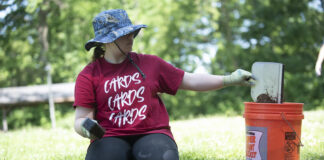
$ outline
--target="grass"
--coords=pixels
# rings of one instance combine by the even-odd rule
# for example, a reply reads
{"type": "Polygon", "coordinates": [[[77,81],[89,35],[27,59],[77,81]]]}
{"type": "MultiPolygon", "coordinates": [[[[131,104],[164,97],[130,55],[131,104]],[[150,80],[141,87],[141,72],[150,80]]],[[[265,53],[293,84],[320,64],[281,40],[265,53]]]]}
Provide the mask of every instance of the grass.
{"type": "MultiPolygon", "coordinates": [[[[181,160],[245,160],[245,122],[242,116],[229,117],[216,115],[187,120],[175,121],[171,122],[171,127],[178,145],[181,160]]],[[[0,160],[80,160],[84,159],[89,140],[83,138],[76,134],[72,129],[73,119],[73,112],[65,118],[58,121],[56,129],[40,128],[25,128],[20,130],[12,131],[6,133],[0,132],[0,160]]],[[[324,110],[320,111],[312,111],[304,112],[305,118],[302,122],[302,141],[304,145],[301,149],[300,160],[324,159],[324,110]]]]}

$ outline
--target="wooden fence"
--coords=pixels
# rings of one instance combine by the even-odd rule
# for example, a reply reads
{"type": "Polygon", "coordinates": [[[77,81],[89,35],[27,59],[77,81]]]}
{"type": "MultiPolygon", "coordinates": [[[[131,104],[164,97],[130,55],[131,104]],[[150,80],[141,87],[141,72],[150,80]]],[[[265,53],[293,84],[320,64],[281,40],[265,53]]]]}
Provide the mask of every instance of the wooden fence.
{"type": "MultiPolygon", "coordinates": [[[[51,96],[54,103],[58,103],[73,102],[74,100],[74,89],[75,83],[56,83],[58,84],[53,84],[49,87],[48,85],[38,85],[32,86],[16,87],[0,88],[0,108],[2,111],[2,121],[3,131],[8,131],[7,116],[8,112],[12,107],[21,106],[31,106],[37,104],[44,104],[48,103],[51,96]]],[[[53,121],[52,124],[56,124],[53,121]]]]}

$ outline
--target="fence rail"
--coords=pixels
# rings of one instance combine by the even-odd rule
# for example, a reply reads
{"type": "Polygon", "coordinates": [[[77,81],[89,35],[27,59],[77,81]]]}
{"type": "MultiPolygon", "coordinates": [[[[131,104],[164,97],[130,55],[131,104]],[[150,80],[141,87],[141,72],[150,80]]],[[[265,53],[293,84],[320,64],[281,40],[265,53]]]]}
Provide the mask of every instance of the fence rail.
{"type": "Polygon", "coordinates": [[[24,87],[14,87],[0,88],[0,109],[2,109],[2,117],[3,131],[7,131],[8,127],[6,118],[10,107],[15,106],[32,105],[37,104],[48,103],[49,99],[49,93],[51,90],[51,94],[55,103],[60,103],[73,102],[74,100],[74,89],[75,83],[59,83],[55,84],[51,84],[50,89],[48,85],[23,86],[24,87]]]}

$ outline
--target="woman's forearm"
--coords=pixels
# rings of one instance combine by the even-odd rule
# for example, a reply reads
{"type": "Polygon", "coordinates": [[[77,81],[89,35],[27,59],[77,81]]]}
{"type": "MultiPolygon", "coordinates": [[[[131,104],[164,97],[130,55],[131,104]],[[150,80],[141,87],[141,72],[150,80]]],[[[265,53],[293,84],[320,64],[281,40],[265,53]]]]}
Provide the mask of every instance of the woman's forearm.
{"type": "Polygon", "coordinates": [[[88,138],[86,134],[82,129],[82,124],[86,118],[77,118],[79,119],[75,119],[74,128],[77,133],[83,137],[88,138]]]}
{"type": "Polygon", "coordinates": [[[87,108],[78,106],[77,108],[76,106],[75,117],[74,128],[77,133],[83,137],[89,138],[88,132],[87,134],[86,132],[82,126],[82,125],[84,122],[86,118],[94,119],[93,118],[94,109],[92,108],[87,108]]]}
{"type": "Polygon", "coordinates": [[[318,55],[317,62],[318,63],[322,64],[322,63],[324,59],[324,46],[323,44],[318,55]]]}
{"type": "Polygon", "coordinates": [[[233,72],[229,75],[224,76],[220,75],[201,74],[197,73],[187,73],[187,71],[184,75],[183,80],[180,86],[180,89],[190,90],[197,91],[203,91],[216,90],[226,86],[240,85],[243,86],[250,86],[254,85],[255,81],[255,79],[251,73],[247,71],[241,69],[237,69],[237,70],[233,72]]]}
{"type": "Polygon", "coordinates": [[[215,90],[219,89],[223,87],[223,80],[224,76],[218,75],[214,75],[199,73],[188,73],[186,72],[184,76],[182,84],[181,83],[180,89],[198,91],[204,91],[215,90]]]}

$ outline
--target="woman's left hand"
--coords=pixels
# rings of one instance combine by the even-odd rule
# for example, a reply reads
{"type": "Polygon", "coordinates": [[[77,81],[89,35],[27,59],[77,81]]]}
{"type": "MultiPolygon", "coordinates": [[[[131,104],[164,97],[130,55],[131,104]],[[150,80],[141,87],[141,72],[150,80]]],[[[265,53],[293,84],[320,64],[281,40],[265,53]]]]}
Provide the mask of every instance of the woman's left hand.
{"type": "Polygon", "coordinates": [[[238,69],[231,74],[232,75],[224,76],[223,81],[224,86],[241,85],[246,86],[250,86],[254,85],[255,78],[253,77],[252,73],[249,72],[242,69],[238,69]]]}

